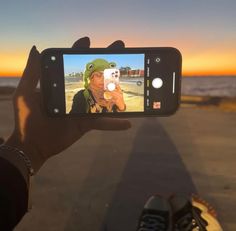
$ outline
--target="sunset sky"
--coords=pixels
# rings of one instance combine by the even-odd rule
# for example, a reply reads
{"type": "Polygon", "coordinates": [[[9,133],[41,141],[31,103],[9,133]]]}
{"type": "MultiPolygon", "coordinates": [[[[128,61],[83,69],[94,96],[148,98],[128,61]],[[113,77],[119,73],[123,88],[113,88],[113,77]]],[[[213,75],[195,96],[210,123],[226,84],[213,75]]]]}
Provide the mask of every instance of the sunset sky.
{"type": "Polygon", "coordinates": [[[1,1],[0,16],[0,76],[20,76],[24,68],[29,51],[32,45],[36,45],[39,51],[49,47],[70,47],[76,39],[85,36],[89,36],[93,47],[103,47],[117,39],[121,39],[125,42],[127,47],[156,46],[172,46],[178,48],[181,52],[183,56],[183,75],[236,75],[236,22],[235,18],[236,6],[236,0],[178,0],[174,1],[154,0],[121,0],[117,1],[99,0],[88,1],[74,0],[50,0],[46,1],[22,0],[13,0],[5,1],[1,1]]]}

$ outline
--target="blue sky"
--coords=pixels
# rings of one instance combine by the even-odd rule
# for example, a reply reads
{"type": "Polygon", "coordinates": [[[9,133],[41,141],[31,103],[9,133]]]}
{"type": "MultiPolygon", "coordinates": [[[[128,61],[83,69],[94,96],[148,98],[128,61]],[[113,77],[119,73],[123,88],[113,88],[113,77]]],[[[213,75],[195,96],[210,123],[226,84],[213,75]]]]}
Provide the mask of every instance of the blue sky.
{"type": "Polygon", "coordinates": [[[64,65],[64,71],[65,75],[66,75],[73,72],[84,72],[86,64],[92,61],[97,58],[101,58],[106,60],[109,62],[115,62],[117,66],[117,68],[129,66],[133,69],[144,69],[144,54],[118,54],[114,55],[110,54],[104,55],[101,54],[97,55],[92,55],[88,54],[90,55],[63,55],[64,65]]]}

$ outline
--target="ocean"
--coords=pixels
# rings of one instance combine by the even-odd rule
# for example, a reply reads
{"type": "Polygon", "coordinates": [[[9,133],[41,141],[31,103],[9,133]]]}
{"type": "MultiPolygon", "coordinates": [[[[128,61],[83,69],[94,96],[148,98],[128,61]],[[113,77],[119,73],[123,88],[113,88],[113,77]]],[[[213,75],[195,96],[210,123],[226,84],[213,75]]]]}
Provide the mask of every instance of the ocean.
{"type": "MultiPolygon", "coordinates": [[[[225,77],[221,76],[213,77],[209,77],[203,76],[205,77],[183,77],[182,80],[182,87],[181,91],[182,95],[211,96],[217,96],[236,97],[236,76],[229,76],[225,77]]],[[[0,77],[0,87],[8,86],[12,87],[16,87],[18,84],[20,79],[18,78],[8,78],[0,77]]]]}

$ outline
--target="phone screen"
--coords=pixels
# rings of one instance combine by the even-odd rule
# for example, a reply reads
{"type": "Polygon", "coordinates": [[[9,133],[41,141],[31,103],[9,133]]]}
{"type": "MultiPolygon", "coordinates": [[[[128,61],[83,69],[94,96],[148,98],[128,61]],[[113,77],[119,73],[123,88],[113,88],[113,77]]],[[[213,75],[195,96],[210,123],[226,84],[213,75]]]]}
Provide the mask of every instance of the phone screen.
{"type": "Polygon", "coordinates": [[[145,54],[67,54],[63,54],[64,81],[65,91],[65,98],[66,114],[87,113],[113,113],[136,112],[144,112],[145,108],[145,85],[144,81],[145,71],[145,54]]]}

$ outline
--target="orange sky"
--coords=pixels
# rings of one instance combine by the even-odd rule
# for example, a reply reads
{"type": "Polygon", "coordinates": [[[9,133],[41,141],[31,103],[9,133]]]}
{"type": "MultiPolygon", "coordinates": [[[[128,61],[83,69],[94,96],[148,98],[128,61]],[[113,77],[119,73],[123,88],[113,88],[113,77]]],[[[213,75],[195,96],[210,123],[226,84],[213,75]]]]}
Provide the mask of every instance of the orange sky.
{"type": "Polygon", "coordinates": [[[1,59],[0,66],[0,76],[21,76],[23,70],[25,66],[27,58],[27,55],[23,53],[17,54],[7,54],[1,53],[0,56],[0,61],[1,59]]]}
{"type": "MultiPolygon", "coordinates": [[[[187,48],[182,50],[183,60],[183,75],[236,75],[236,50],[231,50],[233,51],[227,53],[215,51],[202,52],[198,54],[191,54],[187,48]]],[[[26,63],[27,57],[27,52],[22,52],[16,53],[0,53],[0,76],[21,76],[26,63]]]]}
{"type": "Polygon", "coordinates": [[[219,52],[204,53],[196,55],[186,55],[183,60],[183,75],[236,75],[236,62],[235,64],[236,56],[236,51],[232,53],[217,53],[219,52]]]}

